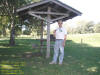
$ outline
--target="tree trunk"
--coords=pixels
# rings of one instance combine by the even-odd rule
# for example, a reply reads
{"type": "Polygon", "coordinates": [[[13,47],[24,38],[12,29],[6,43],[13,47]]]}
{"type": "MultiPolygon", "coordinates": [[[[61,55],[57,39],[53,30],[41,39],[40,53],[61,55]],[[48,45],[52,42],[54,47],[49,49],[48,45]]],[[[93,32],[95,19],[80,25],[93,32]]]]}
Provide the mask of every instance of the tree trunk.
{"type": "Polygon", "coordinates": [[[9,42],[10,46],[14,46],[15,44],[15,22],[14,17],[13,17],[11,25],[11,29],[10,36],[10,41],[9,42]]]}
{"type": "Polygon", "coordinates": [[[3,36],[6,37],[6,29],[4,25],[2,32],[3,36]]]}

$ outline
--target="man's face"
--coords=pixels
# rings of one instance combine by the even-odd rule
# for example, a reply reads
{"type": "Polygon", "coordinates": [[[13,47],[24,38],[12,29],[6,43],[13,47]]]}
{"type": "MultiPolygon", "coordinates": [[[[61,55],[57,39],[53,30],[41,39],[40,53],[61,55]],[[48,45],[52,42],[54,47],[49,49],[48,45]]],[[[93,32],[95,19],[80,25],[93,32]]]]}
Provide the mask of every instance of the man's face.
{"type": "Polygon", "coordinates": [[[59,28],[60,27],[62,27],[62,23],[63,25],[62,21],[58,21],[59,28]]]}

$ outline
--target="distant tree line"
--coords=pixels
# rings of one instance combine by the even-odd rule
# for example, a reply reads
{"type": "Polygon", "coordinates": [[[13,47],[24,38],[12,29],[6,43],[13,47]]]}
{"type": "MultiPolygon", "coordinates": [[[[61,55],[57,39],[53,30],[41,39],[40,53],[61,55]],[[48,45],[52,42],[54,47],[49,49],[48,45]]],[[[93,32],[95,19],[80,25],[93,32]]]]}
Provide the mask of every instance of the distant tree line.
{"type": "Polygon", "coordinates": [[[73,28],[68,26],[67,29],[68,33],[71,34],[81,34],[94,33],[100,33],[100,22],[95,24],[93,21],[89,21],[81,20],[83,21],[78,21],[77,23],[77,27],[73,28]]]}

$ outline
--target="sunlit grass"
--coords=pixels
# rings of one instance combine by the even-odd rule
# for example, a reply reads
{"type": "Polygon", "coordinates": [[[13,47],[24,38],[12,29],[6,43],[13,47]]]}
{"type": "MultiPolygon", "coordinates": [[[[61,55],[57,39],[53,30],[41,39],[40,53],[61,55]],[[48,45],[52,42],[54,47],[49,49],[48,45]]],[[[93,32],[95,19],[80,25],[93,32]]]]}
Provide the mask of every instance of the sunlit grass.
{"type": "Polygon", "coordinates": [[[91,67],[87,69],[87,71],[92,72],[97,72],[98,67],[91,67]]]}
{"type": "Polygon", "coordinates": [[[87,44],[94,47],[100,47],[100,43],[99,45],[100,41],[100,34],[98,33],[94,33],[96,34],[78,34],[68,35],[68,40],[73,40],[73,42],[83,44],[87,44]]]}
{"type": "Polygon", "coordinates": [[[0,46],[0,48],[9,48],[11,47],[0,46]]]}
{"type": "Polygon", "coordinates": [[[14,68],[10,65],[2,65],[1,63],[1,69],[12,69],[14,68]]]}
{"type": "Polygon", "coordinates": [[[24,71],[21,69],[24,65],[25,67],[25,62],[15,62],[17,61],[13,62],[15,61],[11,61],[7,60],[9,61],[1,61],[0,65],[0,69],[1,73],[0,75],[10,75],[14,74],[15,75],[24,75],[24,71]]]}

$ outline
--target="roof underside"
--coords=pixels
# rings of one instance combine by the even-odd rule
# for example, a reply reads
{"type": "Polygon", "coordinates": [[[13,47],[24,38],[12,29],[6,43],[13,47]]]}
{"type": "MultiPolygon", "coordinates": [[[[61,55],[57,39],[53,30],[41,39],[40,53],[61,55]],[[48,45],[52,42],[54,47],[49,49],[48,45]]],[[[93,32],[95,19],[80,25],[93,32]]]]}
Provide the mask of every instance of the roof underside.
{"type": "MultiPolygon", "coordinates": [[[[30,4],[18,9],[17,10],[19,16],[25,20],[26,19],[30,17],[30,14],[29,16],[28,11],[34,11],[38,12],[36,11],[41,12],[42,11],[43,12],[47,12],[48,11],[48,7],[51,7],[51,12],[63,13],[68,14],[70,15],[68,17],[64,17],[62,20],[64,21],[72,18],[76,16],[81,15],[81,12],[78,11],[69,6],[64,4],[61,2],[57,0],[44,0],[36,3],[34,3],[30,4]]],[[[61,17],[61,15],[51,15],[51,19],[55,19],[59,17],[61,17]]],[[[47,14],[36,14],[39,15],[45,18],[47,17],[47,14]]]]}

